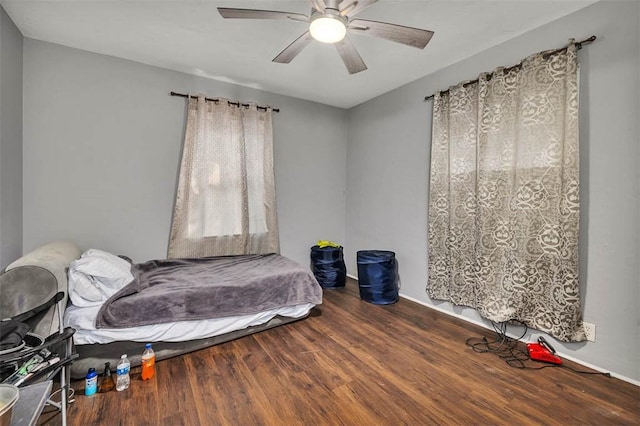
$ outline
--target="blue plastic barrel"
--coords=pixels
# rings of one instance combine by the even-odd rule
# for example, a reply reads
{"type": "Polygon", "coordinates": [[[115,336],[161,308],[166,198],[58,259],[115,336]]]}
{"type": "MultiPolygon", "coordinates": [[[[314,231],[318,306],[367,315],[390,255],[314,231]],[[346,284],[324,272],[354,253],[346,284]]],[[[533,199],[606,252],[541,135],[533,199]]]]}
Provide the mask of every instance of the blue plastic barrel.
{"type": "Polygon", "coordinates": [[[343,256],[343,247],[320,247],[316,245],[311,248],[311,263],[312,271],[318,282],[323,288],[332,289],[345,287],[346,277],[346,267],[343,256]]]}
{"type": "Polygon", "coordinates": [[[361,299],[374,304],[391,304],[397,302],[399,298],[398,291],[398,284],[397,263],[395,257],[395,253],[391,251],[375,250],[363,250],[357,252],[357,259],[358,279],[360,295],[361,299]]]}

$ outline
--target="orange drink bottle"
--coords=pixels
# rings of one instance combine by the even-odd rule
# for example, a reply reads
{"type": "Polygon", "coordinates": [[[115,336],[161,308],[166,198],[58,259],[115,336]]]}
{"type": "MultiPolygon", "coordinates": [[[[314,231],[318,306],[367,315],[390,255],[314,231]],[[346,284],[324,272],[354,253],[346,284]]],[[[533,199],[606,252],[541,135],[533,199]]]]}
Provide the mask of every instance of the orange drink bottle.
{"type": "Polygon", "coordinates": [[[142,366],[142,371],[141,376],[142,380],[148,380],[154,377],[155,373],[155,354],[150,343],[145,344],[145,349],[143,353],[141,362],[142,366]]]}

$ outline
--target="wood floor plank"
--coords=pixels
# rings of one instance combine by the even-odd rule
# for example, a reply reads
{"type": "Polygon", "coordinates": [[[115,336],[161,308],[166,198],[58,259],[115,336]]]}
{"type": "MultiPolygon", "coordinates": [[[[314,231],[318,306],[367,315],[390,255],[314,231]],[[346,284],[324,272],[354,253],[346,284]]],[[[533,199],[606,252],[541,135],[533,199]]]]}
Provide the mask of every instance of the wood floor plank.
{"type": "MultiPolygon", "coordinates": [[[[468,337],[492,336],[490,331],[404,299],[388,307],[375,305],[360,300],[356,281],[349,280],[345,289],[324,291],[324,302],[306,319],[183,356],[157,362],[157,378],[143,382],[139,379],[139,369],[133,369],[131,389],[124,391],[83,397],[83,380],[71,383],[78,394],[69,410],[68,425],[424,425],[455,425],[480,424],[503,425],[640,425],[640,389],[630,383],[597,375],[581,375],[565,369],[522,370],[510,367],[495,354],[475,352],[464,343],[468,337]]],[[[40,425],[59,425],[60,415],[48,409],[40,418],[40,425]]],[[[581,370],[588,369],[566,360],[565,365],[581,370]]]]}

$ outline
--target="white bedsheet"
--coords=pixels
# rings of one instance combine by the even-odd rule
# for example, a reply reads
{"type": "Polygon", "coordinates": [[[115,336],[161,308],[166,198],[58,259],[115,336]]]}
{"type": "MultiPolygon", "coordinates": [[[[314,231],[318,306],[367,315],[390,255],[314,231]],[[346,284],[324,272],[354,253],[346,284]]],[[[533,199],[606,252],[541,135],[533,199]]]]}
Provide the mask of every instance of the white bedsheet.
{"type": "Polygon", "coordinates": [[[95,329],[95,318],[101,306],[81,307],[70,304],[65,311],[65,326],[73,327],[76,331],[73,338],[76,345],[112,343],[113,341],[164,342],[178,342],[206,338],[257,325],[264,324],[277,315],[295,318],[304,317],[314,305],[309,303],[275,309],[255,314],[194,321],[185,321],[129,328],[109,329],[95,329]]]}

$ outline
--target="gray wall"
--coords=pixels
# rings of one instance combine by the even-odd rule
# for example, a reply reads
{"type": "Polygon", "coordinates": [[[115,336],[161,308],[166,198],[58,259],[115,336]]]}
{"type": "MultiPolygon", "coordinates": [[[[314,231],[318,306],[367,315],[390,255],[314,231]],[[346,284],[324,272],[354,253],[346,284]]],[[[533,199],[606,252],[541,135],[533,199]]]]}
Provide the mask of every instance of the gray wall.
{"type": "Polygon", "coordinates": [[[28,251],[45,242],[56,239],[72,239],[84,249],[92,247],[130,256],[135,262],[165,257],[166,253],[185,121],[185,99],[169,96],[170,91],[198,93],[278,107],[281,112],[274,115],[274,136],[277,197],[282,253],[304,264],[309,265],[309,248],[319,239],[345,240],[344,222],[346,173],[346,112],[340,109],[149,66],[138,63],[25,38],[24,52],[24,250],[28,251]]]}
{"type": "Polygon", "coordinates": [[[430,300],[424,291],[427,281],[427,207],[432,103],[423,101],[424,96],[502,65],[510,65],[535,52],[562,46],[571,37],[581,40],[595,34],[598,41],[580,50],[581,74],[581,185],[582,205],[581,228],[581,279],[584,320],[597,325],[596,343],[557,344],[556,349],[580,361],[606,369],[636,381],[640,380],[639,207],[639,74],[639,30],[640,4],[636,2],[612,2],[598,3],[377,98],[350,110],[348,123],[347,226],[346,255],[350,274],[357,274],[355,252],[362,249],[388,249],[396,252],[400,270],[401,294],[425,304],[475,322],[483,321],[474,310],[452,306],[448,303],[430,300]]]}
{"type": "Polygon", "coordinates": [[[23,223],[22,218],[22,114],[23,36],[0,5],[0,271],[22,254],[23,223]]]}

